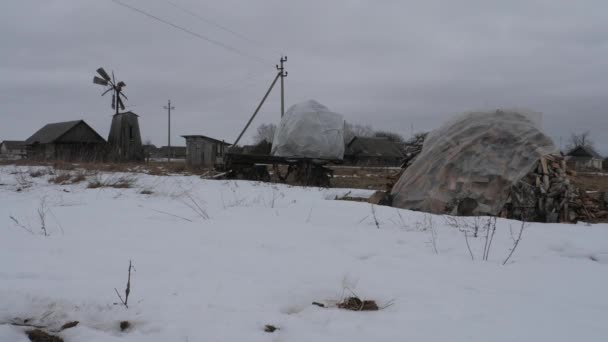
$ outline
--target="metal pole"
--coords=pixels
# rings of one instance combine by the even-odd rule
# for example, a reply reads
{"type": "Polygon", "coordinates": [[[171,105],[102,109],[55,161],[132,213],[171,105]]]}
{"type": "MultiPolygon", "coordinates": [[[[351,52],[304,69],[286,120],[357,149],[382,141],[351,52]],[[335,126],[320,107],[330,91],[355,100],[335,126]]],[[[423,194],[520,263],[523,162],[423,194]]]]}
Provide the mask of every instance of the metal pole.
{"type": "Polygon", "coordinates": [[[278,79],[282,75],[282,71],[280,71],[276,76],[271,85],[264,96],[256,109],[244,128],[241,132],[236,140],[232,146],[236,146],[247,129],[255,117],[273,88],[276,83],[278,79]]]}
{"type": "Polygon", "coordinates": [[[171,102],[172,101],[168,100],[168,105],[163,107],[168,110],[168,147],[167,158],[168,162],[170,162],[171,156],[171,145],[170,141],[171,141],[170,137],[171,125],[171,109],[175,109],[176,108],[171,106],[171,102]]]}

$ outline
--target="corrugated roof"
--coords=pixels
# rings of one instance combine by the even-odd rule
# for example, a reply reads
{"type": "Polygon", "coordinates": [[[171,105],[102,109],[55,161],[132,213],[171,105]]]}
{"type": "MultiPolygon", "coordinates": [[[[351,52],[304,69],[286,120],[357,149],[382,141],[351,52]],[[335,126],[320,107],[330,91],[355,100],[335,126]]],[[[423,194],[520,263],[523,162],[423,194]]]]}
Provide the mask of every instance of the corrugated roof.
{"type": "Polygon", "coordinates": [[[402,158],[403,154],[396,143],[385,138],[369,137],[355,137],[347,144],[347,150],[345,154],[362,157],[377,157],[402,158]]]}

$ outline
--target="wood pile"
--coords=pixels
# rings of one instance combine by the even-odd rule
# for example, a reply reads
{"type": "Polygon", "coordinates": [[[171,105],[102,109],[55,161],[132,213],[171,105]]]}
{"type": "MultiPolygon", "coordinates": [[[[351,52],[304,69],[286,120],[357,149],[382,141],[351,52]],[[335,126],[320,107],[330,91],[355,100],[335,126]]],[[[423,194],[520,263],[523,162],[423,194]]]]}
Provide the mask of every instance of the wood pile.
{"type": "MultiPolygon", "coordinates": [[[[502,217],[539,222],[573,222],[582,221],[589,222],[608,221],[608,192],[592,191],[588,192],[579,188],[572,183],[571,178],[576,176],[576,171],[569,169],[563,156],[559,155],[548,155],[540,158],[535,169],[512,187],[510,196],[501,214],[502,217]]],[[[420,153],[427,134],[419,134],[403,145],[405,157],[402,169],[409,167],[420,153]]]]}
{"type": "Polygon", "coordinates": [[[405,169],[413,162],[415,158],[422,150],[423,144],[426,137],[428,133],[419,133],[406,142],[404,143],[403,147],[404,159],[401,167],[405,169]]]}
{"type": "Polygon", "coordinates": [[[544,222],[571,222],[582,221],[591,222],[608,218],[608,194],[598,192],[591,194],[578,188],[571,182],[570,177],[575,176],[575,172],[568,169],[564,158],[559,155],[548,155],[541,158],[535,168],[512,188],[510,197],[506,204],[501,216],[510,218],[544,222]]]}

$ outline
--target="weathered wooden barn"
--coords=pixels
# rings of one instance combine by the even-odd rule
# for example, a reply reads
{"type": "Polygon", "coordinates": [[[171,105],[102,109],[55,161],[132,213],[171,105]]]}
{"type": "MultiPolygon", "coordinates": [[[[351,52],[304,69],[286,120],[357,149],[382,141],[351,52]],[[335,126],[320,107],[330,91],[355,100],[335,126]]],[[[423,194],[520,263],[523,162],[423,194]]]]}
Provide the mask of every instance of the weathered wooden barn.
{"type": "Polygon", "coordinates": [[[404,156],[398,144],[386,138],[374,137],[354,137],[351,141],[347,143],[345,150],[344,161],[349,164],[363,166],[398,166],[402,163],[404,156]]]}
{"type": "Polygon", "coordinates": [[[26,140],[27,150],[27,158],[37,160],[90,161],[99,161],[104,159],[104,152],[106,141],[92,128],[83,120],[61,122],[48,124],[43,127],[26,140]]]}
{"type": "Polygon", "coordinates": [[[589,170],[587,171],[596,170],[602,170],[603,166],[603,157],[600,155],[592,148],[583,146],[576,147],[566,154],[566,160],[569,167],[578,170],[589,170]]]}
{"type": "Polygon", "coordinates": [[[130,111],[122,113],[114,114],[112,120],[110,131],[108,138],[108,156],[111,161],[144,161],[144,151],[141,138],[138,120],[138,115],[130,111]]]}
{"type": "Polygon", "coordinates": [[[201,135],[183,135],[182,137],[186,139],[186,165],[193,167],[212,167],[219,163],[223,157],[226,149],[230,144],[216,139],[201,135]]]}
{"type": "Polygon", "coordinates": [[[4,140],[0,144],[0,159],[20,159],[25,158],[26,154],[26,145],[25,141],[4,140]]]}

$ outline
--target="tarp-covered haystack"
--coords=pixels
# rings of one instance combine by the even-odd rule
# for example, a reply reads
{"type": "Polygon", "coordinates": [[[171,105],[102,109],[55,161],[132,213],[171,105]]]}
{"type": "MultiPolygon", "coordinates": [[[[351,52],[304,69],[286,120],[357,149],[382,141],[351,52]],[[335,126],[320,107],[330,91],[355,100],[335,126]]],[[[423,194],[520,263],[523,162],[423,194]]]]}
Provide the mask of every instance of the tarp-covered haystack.
{"type": "Polygon", "coordinates": [[[313,100],[309,100],[290,107],[281,120],[280,124],[275,133],[271,152],[273,156],[334,160],[342,160],[344,155],[344,144],[343,140],[344,128],[344,120],[342,115],[331,112],[328,108],[313,100]]]}
{"type": "MultiPolygon", "coordinates": [[[[507,203],[512,203],[511,195],[515,188],[522,186],[521,181],[536,169],[542,157],[555,153],[556,149],[551,139],[541,132],[529,115],[520,112],[499,110],[494,112],[474,112],[462,114],[428,135],[424,141],[422,150],[392,189],[393,205],[397,207],[440,214],[481,215],[502,215],[507,203]]],[[[536,196],[530,206],[535,207],[536,196]]]]}

